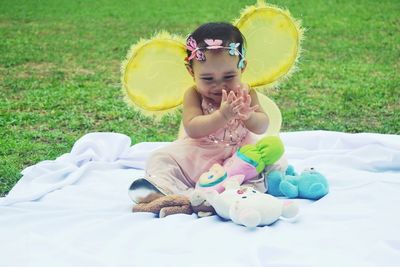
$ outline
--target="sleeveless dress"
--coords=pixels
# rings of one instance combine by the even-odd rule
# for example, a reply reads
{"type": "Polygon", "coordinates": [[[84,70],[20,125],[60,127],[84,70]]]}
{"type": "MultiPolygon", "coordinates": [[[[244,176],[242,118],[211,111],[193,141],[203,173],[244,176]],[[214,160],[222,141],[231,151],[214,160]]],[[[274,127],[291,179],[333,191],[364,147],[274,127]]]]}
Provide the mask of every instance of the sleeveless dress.
{"type": "MultiPolygon", "coordinates": [[[[146,179],[158,188],[165,194],[172,194],[183,193],[189,189],[194,187],[200,175],[209,170],[213,164],[218,163],[222,165],[228,159],[235,153],[238,148],[246,144],[256,143],[258,138],[246,128],[242,121],[233,119],[227,123],[225,127],[208,136],[196,139],[186,136],[173,142],[166,146],[153,152],[146,164],[146,179]]],[[[203,114],[209,114],[219,109],[211,103],[203,98],[202,105],[203,114]]]]}

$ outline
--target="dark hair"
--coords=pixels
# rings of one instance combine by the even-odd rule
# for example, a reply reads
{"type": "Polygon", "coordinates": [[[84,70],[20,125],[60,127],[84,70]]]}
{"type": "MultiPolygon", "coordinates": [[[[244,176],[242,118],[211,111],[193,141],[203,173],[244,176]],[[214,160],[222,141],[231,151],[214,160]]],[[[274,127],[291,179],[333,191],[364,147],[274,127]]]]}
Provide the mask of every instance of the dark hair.
{"type": "MultiPolygon", "coordinates": [[[[203,48],[207,46],[204,41],[206,39],[218,39],[223,41],[223,46],[228,46],[232,42],[237,43],[241,43],[237,49],[241,52],[245,42],[245,38],[237,27],[229,23],[223,22],[210,22],[212,23],[207,23],[200,26],[190,35],[196,42],[198,47],[203,48]]],[[[186,50],[188,58],[191,54],[192,51],[186,50]]],[[[239,60],[241,60],[243,56],[239,55],[239,60]]],[[[187,64],[192,65],[192,60],[187,64]]]]}

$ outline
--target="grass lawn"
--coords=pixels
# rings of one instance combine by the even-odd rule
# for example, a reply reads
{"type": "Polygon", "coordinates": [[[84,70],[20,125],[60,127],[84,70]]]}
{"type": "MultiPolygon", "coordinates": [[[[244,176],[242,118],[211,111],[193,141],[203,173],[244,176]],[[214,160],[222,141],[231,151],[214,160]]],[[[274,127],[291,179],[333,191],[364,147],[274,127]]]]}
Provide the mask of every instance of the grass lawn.
{"type": "MultiPolygon", "coordinates": [[[[84,134],[95,131],[109,131],[123,133],[131,137],[133,143],[145,141],[172,141],[177,133],[180,117],[171,117],[156,123],[129,109],[122,100],[120,88],[120,63],[126,55],[128,48],[141,37],[150,37],[157,30],[165,29],[171,32],[186,35],[201,23],[212,21],[230,21],[238,16],[241,8],[256,1],[222,0],[183,1],[173,0],[88,0],[82,1],[40,0],[0,0],[0,196],[5,195],[18,180],[22,169],[45,159],[54,159],[61,154],[69,152],[74,142],[84,134]]],[[[283,131],[294,131],[319,129],[349,132],[371,132],[400,134],[400,18],[400,1],[316,0],[269,1],[289,9],[295,18],[301,19],[307,30],[303,44],[304,51],[299,71],[278,90],[270,90],[269,94],[281,108],[283,115],[283,131]]]]}

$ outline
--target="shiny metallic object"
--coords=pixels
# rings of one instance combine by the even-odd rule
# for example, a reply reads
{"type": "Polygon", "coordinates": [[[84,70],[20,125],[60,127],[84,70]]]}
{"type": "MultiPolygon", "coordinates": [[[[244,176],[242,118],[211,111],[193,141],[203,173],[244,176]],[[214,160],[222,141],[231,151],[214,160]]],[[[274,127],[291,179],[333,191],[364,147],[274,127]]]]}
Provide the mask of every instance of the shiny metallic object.
{"type": "Polygon", "coordinates": [[[146,198],[149,194],[154,193],[156,193],[166,195],[163,193],[156,187],[151,183],[145,179],[141,178],[134,181],[131,185],[128,192],[129,197],[131,198],[133,202],[137,204],[142,199],[146,198]]]}

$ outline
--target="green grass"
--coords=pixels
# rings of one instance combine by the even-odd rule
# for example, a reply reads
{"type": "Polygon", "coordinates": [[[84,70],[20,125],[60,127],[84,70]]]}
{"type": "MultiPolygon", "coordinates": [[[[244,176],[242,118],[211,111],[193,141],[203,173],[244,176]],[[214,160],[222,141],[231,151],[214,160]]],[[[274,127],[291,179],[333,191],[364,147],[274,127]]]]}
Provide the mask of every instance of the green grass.
{"type": "MultiPolygon", "coordinates": [[[[256,1],[223,0],[181,1],[155,1],[91,0],[80,1],[28,0],[0,1],[0,195],[5,195],[18,180],[22,169],[43,160],[52,159],[70,150],[74,142],[84,134],[95,131],[109,131],[123,133],[131,137],[133,143],[145,141],[170,141],[175,138],[180,120],[179,116],[167,118],[158,124],[141,116],[127,107],[122,100],[120,89],[120,63],[126,55],[128,48],[141,37],[149,37],[157,30],[165,29],[171,32],[185,35],[202,23],[210,21],[230,21],[238,16],[240,9],[256,1]]],[[[400,134],[400,75],[400,18],[400,2],[396,0],[388,1],[345,1],[293,0],[269,2],[289,9],[296,18],[301,19],[307,31],[303,45],[304,51],[298,72],[278,90],[271,90],[269,94],[281,108],[284,120],[283,131],[311,130],[316,129],[351,132],[371,132],[400,134]]]]}

